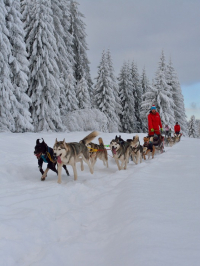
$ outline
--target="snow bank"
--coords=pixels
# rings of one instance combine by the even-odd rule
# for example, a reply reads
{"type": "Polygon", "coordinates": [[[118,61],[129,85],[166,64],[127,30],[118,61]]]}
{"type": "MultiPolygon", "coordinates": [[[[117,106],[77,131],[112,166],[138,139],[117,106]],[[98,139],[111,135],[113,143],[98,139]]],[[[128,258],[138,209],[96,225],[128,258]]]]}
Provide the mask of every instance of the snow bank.
{"type": "Polygon", "coordinates": [[[65,127],[68,132],[79,131],[90,131],[97,130],[103,132],[108,132],[108,120],[104,113],[97,109],[81,109],[76,111],[68,113],[66,116],[62,116],[62,120],[65,127]]]}

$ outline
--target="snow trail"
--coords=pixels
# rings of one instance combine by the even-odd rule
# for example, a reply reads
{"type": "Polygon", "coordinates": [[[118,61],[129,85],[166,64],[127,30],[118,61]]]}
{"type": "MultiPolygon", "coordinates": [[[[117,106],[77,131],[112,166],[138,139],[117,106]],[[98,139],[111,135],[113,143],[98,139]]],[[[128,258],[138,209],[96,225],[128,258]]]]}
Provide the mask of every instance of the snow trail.
{"type": "MultiPolygon", "coordinates": [[[[183,138],[181,142],[171,148],[166,148],[166,153],[159,155],[138,165],[130,162],[127,170],[118,171],[113,159],[109,156],[109,169],[105,168],[102,161],[97,161],[94,175],[90,175],[88,167],[84,164],[85,169],[82,173],[78,164],[78,181],[74,182],[71,168],[69,165],[70,178],[62,171],[62,185],[57,184],[57,177],[54,172],[49,172],[45,182],[41,182],[36,160],[33,154],[36,139],[43,137],[49,146],[53,146],[56,136],[60,141],[64,138],[68,141],[79,141],[89,132],[74,132],[72,133],[49,133],[1,134],[0,142],[1,148],[0,173],[0,250],[1,264],[11,266],[16,265],[25,266],[29,265],[46,266],[62,265],[101,266],[120,265],[152,266],[169,265],[196,266],[200,260],[199,248],[200,244],[200,200],[199,189],[200,185],[199,174],[200,167],[198,157],[200,146],[200,140],[196,139],[183,138]]],[[[116,134],[106,133],[100,133],[105,144],[109,144],[116,134]]],[[[124,139],[131,137],[136,134],[121,134],[124,139]]],[[[139,134],[141,140],[145,134],[139,134]]]]}

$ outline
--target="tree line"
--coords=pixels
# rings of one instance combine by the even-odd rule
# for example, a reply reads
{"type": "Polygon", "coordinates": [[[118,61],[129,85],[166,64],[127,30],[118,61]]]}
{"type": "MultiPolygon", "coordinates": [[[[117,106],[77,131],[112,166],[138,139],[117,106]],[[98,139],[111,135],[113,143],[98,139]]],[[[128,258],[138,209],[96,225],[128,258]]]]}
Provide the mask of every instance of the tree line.
{"type": "Polygon", "coordinates": [[[180,124],[185,135],[188,131],[184,105],[184,101],[179,81],[171,61],[166,65],[164,51],[162,53],[155,78],[151,83],[147,78],[145,68],[140,76],[135,62],[125,62],[117,78],[115,75],[110,51],[103,51],[98,68],[97,76],[93,84],[90,74],[90,63],[87,55],[86,28],[84,21],[84,16],[79,10],[79,4],[72,0],[0,0],[0,56],[1,60],[0,69],[0,131],[8,130],[12,132],[39,131],[57,131],[64,130],[63,117],[70,113],[83,109],[87,110],[98,109],[106,116],[108,121],[106,131],[111,132],[147,132],[147,115],[152,104],[156,105],[161,116],[162,122],[172,127],[177,120],[180,124]]]}

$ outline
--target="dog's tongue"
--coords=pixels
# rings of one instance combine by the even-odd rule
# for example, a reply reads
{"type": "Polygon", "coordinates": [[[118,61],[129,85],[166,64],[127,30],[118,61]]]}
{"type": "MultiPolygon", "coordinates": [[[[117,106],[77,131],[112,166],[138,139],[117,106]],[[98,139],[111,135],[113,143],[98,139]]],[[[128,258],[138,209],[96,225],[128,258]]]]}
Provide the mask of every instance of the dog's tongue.
{"type": "Polygon", "coordinates": [[[59,155],[57,158],[57,162],[61,164],[62,163],[61,158],[59,155]]]}
{"type": "Polygon", "coordinates": [[[116,153],[116,151],[114,147],[112,147],[112,151],[115,155],[116,153]]]}

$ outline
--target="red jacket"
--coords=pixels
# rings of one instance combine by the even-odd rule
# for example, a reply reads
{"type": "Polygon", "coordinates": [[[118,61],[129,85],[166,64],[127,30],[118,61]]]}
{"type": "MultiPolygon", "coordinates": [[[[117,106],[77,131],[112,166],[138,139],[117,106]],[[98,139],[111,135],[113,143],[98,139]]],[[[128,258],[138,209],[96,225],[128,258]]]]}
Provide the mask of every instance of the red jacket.
{"type": "Polygon", "coordinates": [[[174,128],[175,133],[176,132],[180,132],[181,128],[180,129],[180,125],[175,125],[174,128]]]}
{"type": "Polygon", "coordinates": [[[160,128],[162,128],[162,125],[159,113],[157,111],[154,115],[151,111],[148,116],[148,125],[149,135],[160,134],[160,128]],[[154,130],[154,132],[151,132],[152,127],[154,130]]]}

